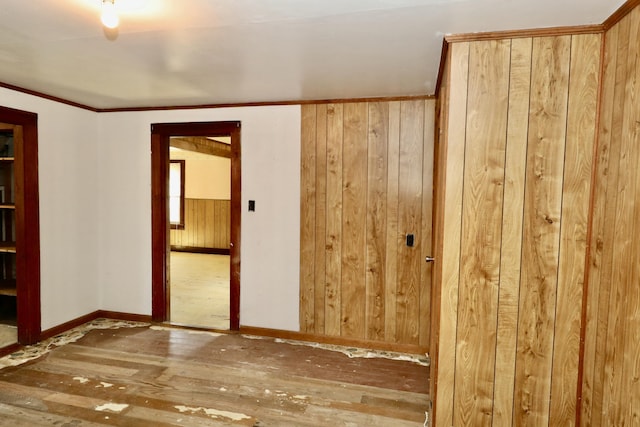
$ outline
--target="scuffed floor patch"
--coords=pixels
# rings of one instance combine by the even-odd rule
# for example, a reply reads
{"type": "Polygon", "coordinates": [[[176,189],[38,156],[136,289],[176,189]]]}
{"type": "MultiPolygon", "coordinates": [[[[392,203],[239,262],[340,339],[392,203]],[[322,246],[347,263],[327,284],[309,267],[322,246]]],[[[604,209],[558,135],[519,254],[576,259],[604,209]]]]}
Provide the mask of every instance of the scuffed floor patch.
{"type": "Polygon", "coordinates": [[[112,329],[127,328],[148,327],[149,323],[125,321],[106,319],[96,319],[66,332],[31,346],[27,346],[20,350],[4,357],[0,358],[0,369],[11,366],[17,366],[40,357],[48,353],[54,348],[63,346],[66,344],[76,342],[90,331],[98,329],[112,329]]]}
{"type": "Polygon", "coordinates": [[[224,418],[229,419],[235,421],[239,421],[253,418],[245,414],[218,410],[209,408],[197,407],[190,407],[179,405],[174,407],[182,413],[189,412],[194,414],[199,412],[203,412],[207,415],[215,419],[220,418],[224,418]]]}
{"type": "MultiPolygon", "coordinates": [[[[282,339],[277,338],[274,341],[278,343],[284,343],[294,345],[299,345],[332,351],[343,353],[350,358],[365,358],[370,359],[381,358],[401,361],[405,361],[428,367],[430,364],[428,355],[416,355],[396,352],[366,349],[351,347],[347,347],[338,345],[324,344],[294,340],[282,339]]],[[[260,338],[242,335],[247,338],[260,338]]]]}
{"type": "Polygon", "coordinates": [[[105,411],[113,412],[115,413],[119,413],[126,409],[129,405],[127,404],[106,403],[102,405],[100,405],[95,407],[95,410],[100,412],[105,411]]]}

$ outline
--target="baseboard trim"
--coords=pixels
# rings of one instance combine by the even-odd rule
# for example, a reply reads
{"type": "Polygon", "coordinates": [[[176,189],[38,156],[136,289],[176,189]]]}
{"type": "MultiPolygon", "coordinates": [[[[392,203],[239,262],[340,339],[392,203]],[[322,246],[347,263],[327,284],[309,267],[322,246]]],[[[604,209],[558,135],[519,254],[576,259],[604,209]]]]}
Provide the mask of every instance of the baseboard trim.
{"type": "MultiPolygon", "coordinates": [[[[322,335],[275,329],[246,326],[240,326],[239,331],[226,331],[216,330],[214,332],[232,334],[236,333],[266,337],[293,340],[323,344],[344,346],[419,355],[428,354],[428,347],[419,345],[392,343],[322,335]]],[[[153,323],[151,315],[145,315],[102,310],[98,310],[48,329],[42,332],[40,341],[44,340],[68,331],[91,321],[101,318],[116,320],[149,323],[153,323]]],[[[0,349],[0,355],[9,354],[22,347],[18,345],[0,349]]],[[[179,329],[196,329],[201,330],[204,328],[193,328],[180,325],[173,325],[161,322],[162,325],[179,329]]]]}
{"type": "Polygon", "coordinates": [[[321,344],[337,345],[344,346],[403,353],[419,355],[425,355],[428,351],[428,347],[418,345],[394,343],[339,337],[312,334],[290,331],[247,326],[240,325],[239,333],[243,334],[309,342],[321,344]]]}
{"type": "Polygon", "coordinates": [[[98,315],[99,311],[97,311],[84,315],[74,319],[46,330],[42,331],[40,341],[42,341],[53,337],[68,331],[74,328],[96,319],[100,317],[98,315]]]}
{"type": "Polygon", "coordinates": [[[114,320],[118,320],[135,322],[152,323],[152,319],[151,315],[134,314],[130,313],[118,312],[113,311],[99,310],[97,318],[105,318],[114,320]]]}
{"type": "Polygon", "coordinates": [[[142,322],[151,323],[151,315],[142,315],[119,312],[100,310],[98,310],[93,312],[69,321],[46,330],[41,333],[40,341],[45,340],[68,331],[84,324],[100,318],[105,318],[115,320],[142,322]]]}
{"type": "Polygon", "coordinates": [[[171,245],[171,251],[179,252],[198,253],[208,254],[225,255],[230,255],[230,249],[218,248],[208,248],[185,246],[177,246],[171,245]]]}

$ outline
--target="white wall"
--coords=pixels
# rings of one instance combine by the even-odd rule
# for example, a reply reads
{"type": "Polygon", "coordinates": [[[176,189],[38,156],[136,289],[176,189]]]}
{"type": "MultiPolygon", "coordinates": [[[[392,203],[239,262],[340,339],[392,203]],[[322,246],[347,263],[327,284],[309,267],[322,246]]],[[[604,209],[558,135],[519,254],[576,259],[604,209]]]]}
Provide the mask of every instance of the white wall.
{"type": "Polygon", "coordinates": [[[99,195],[96,190],[99,181],[98,166],[98,114],[0,87],[0,105],[36,113],[38,114],[39,158],[40,235],[41,247],[41,298],[42,328],[45,330],[99,309],[98,270],[99,249],[98,242],[99,195]]]}
{"type": "Polygon", "coordinates": [[[229,200],[231,187],[231,163],[229,158],[214,156],[195,152],[183,151],[172,151],[170,153],[170,159],[185,160],[185,197],[193,199],[208,199],[229,200]]]}
{"type": "Polygon", "coordinates": [[[151,315],[151,214],[150,123],[241,120],[242,162],[241,325],[299,331],[299,228],[300,106],[242,107],[238,108],[114,113],[98,114],[0,87],[0,105],[38,113],[39,149],[42,327],[46,330],[99,309],[151,315]],[[256,212],[247,212],[246,206],[249,199],[256,200],[256,212]]]}
{"type": "Polygon", "coordinates": [[[240,325],[299,331],[299,280],[300,106],[269,106],[192,110],[105,113],[99,114],[99,217],[100,253],[98,281],[101,309],[143,314],[151,314],[151,204],[150,125],[154,123],[241,120],[242,193],[241,244],[241,300],[240,325]],[[256,212],[247,212],[247,201],[256,200],[256,212]]]}

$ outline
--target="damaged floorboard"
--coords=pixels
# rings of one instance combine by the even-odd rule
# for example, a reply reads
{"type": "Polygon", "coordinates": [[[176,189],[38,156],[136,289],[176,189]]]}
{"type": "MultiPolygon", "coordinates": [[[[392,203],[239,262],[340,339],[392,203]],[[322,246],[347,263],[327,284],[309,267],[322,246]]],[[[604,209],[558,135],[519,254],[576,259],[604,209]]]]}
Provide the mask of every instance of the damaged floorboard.
{"type": "Polygon", "coordinates": [[[344,352],[264,338],[257,339],[238,335],[222,335],[184,330],[143,326],[113,329],[91,330],[78,340],[53,349],[39,358],[20,365],[0,368],[0,425],[21,426],[57,425],[78,427],[104,425],[137,426],[314,426],[398,426],[423,426],[428,397],[428,368],[419,362],[385,358],[348,357],[344,352]]]}

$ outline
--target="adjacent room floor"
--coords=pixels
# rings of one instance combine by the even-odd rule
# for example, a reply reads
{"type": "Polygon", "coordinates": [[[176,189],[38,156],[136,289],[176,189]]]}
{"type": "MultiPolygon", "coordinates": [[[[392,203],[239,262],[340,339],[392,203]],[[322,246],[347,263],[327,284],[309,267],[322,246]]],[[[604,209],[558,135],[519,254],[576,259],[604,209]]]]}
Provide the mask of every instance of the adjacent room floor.
{"type": "Polygon", "coordinates": [[[11,344],[15,344],[17,341],[16,314],[15,297],[11,298],[6,296],[0,296],[0,348],[5,347],[11,344]]]}
{"type": "Polygon", "coordinates": [[[340,347],[323,348],[302,343],[238,335],[225,335],[135,324],[109,329],[88,329],[80,333],[72,331],[65,336],[57,338],[56,344],[42,342],[39,357],[16,366],[26,356],[20,353],[0,359],[0,400],[0,425],[22,426],[65,425],[82,427],[108,425],[131,426],[310,426],[420,427],[425,423],[429,369],[418,356],[372,352],[340,347]]]}
{"type": "Polygon", "coordinates": [[[195,326],[224,330],[229,329],[230,309],[229,298],[230,263],[228,255],[217,255],[180,252],[172,251],[170,255],[170,322],[176,324],[195,326]]]}
{"type": "Polygon", "coordinates": [[[0,324],[0,348],[5,347],[11,344],[15,344],[17,341],[17,327],[10,325],[0,324]]]}

